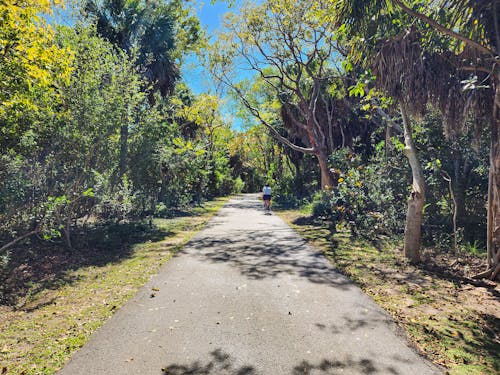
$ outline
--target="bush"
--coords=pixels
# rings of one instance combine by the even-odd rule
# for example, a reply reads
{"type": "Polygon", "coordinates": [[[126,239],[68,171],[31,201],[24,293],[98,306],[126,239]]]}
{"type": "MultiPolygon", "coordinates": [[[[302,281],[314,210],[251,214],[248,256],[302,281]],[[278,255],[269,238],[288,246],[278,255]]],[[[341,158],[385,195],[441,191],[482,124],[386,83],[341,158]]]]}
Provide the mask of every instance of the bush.
{"type": "Polygon", "coordinates": [[[400,162],[397,158],[384,156],[382,144],[377,149],[376,154],[366,162],[362,161],[360,156],[346,149],[336,151],[332,156],[332,161],[335,166],[334,172],[337,184],[332,191],[330,200],[332,215],[338,222],[345,222],[355,235],[369,236],[401,233],[404,226],[404,215],[405,211],[404,204],[408,177],[399,167],[400,162]]]}
{"type": "Polygon", "coordinates": [[[327,192],[317,192],[314,196],[311,205],[311,209],[313,217],[318,218],[324,220],[332,220],[332,211],[333,213],[330,194],[327,192]]]}
{"type": "Polygon", "coordinates": [[[241,177],[237,177],[234,181],[234,193],[240,193],[244,190],[245,186],[245,184],[241,177]]]}

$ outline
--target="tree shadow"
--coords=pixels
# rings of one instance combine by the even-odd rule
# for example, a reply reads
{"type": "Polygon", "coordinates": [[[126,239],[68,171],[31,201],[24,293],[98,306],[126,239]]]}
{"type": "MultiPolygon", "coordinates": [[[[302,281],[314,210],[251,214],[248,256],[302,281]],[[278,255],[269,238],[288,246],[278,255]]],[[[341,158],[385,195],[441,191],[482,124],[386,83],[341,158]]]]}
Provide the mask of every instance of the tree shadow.
{"type": "Polygon", "coordinates": [[[372,361],[368,359],[362,359],[358,360],[348,359],[345,361],[330,360],[324,359],[324,360],[314,363],[304,360],[292,370],[292,375],[318,375],[325,374],[323,375],[340,374],[347,370],[351,373],[364,374],[371,374],[398,375],[402,374],[398,370],[391,366],[384,366],[382,367],[378,366],[372,361]]]}
{"type": "Polygon", "coordinates": [[[209,353],[212,359],[205,363],[199,361],[195,361],[189,364],[169,364],[162,369],[162,373],[165,375],[241,375],[257,375],[255,368],[253,366],[245,365],[239,367],[235,365],[234,361],[231,356],[220,349],[217,349],[209,353]]]}
{"type": "Polygon", "coordinates": [[[462,284],[468,284],[473,285],[477,287],[482,287],[486,289],[493,296],[500,299],[500,292],[496,288],[496,283],[479,279],[472,279],[456,273],[450,270],[449,265],[445,264],[427,263],[420,263],[415,265],[426,274],[441,279],[450,281],[455,283],[462,284]]]}
{"type": "Polygon", "coordinates": [[[325,324],[317,323],[314,325],[321,331],[327,331],[333,335],[337,335],[343,333],[347,331],[351,333],[355,332],[361,329],[369,328],[377,325],[384,324],[393,324],[391,318],[380,312],[372,310],[363,314],[365,316],[359,316],[351,314],[341,316],[337,324],[333,324],[326,326],[325,324]]]}
{"type": "Polygon", "coordinates": [[[494,315],[486,314],[479,314],[477,321],[471,320],[450,319],[446,326],[440,328],[428,327],[425,321],[414,325],[420,331],[424,331],[433,337],[434,341],[446,346],[448,351],[453,351],[453,354],[455,363],[471,364],[471,357],[480,357],[482,362],[489,362],[488,368],[500,369],[500,358],[498,354],[500,353],[500,319],[494,315]]]}
{"type": "Polygon", "coordinates": [[[271,230],[259,230],[235,231],[215,237],[207,236],[193,240],[189,245],[189,249],[194,249],[199,257],[210,262],[227,264],[239,270],[241,274],[252,280],[259,280],[278,277],[282,275],[290,275],[305,278],[314,283],[334,285],[340,287],[349,288],[353,286],[345,277],[338,273],[321,252],[307,246],[304,240],[287,228],[271,230]]]}
{"type": "Polygon", "coordinates": [[[396,375],[400,374],[397,370],[389,366],[382,369],[378,368],[370,359],[353,360],[349,358],[345,361],[329,360],[325,359],[315,364],[305,360],[303,361],[293,369],[292,375],[302,375],[325,374],[331,374],[340,373],[347,369],[351,372],[355,372],[359,374],[392,374],[396,375]]]}
{"type": "MultiPolygon", "coordinates": [[[[390,365],[380,365],[369,359],[360,359],[356,360],[350,357],[342,361],[331,359],[322,359],[315,363],[307,360],[303,360],[291,368],[290,375],[325,375],[340,374],[347,370],[349,373],[366,374],[402,375],[403,374],[394,367],[390,365]]],[[[235,365],[236,360],[219,348],[210,353],[210,359],[205,361],[197,360],[187,364],[172,363],[163,367],[162,372],[163,375],[259,375],[263,373],[251,365],[235,365]]],[[[395,358],[396,362],[401,361],[395,358]]]]}
{"type": "MultiPolygon", "coordinates": [[[[59,243],[52,243],[45,241],[33,240],[28,244],[15,248],[11,253],[8,261],[0,269],[0,305],[16,306],[22,299],[38,293],[43,290],[54,290],[78,281],[79,277],[70,272],[89,266],[101,267],[111,263],[117,263],[132,256],[134,245],[149,242],[158,242],[173,234],[170,230],[156,227],[151,228],[147,223],[121,223],[123,224],[99,225],[78,229],[73,236],[74,249],[70,251],[59,243]]],[[[16,307],[22,309],[22,305],[16,307]]]]}

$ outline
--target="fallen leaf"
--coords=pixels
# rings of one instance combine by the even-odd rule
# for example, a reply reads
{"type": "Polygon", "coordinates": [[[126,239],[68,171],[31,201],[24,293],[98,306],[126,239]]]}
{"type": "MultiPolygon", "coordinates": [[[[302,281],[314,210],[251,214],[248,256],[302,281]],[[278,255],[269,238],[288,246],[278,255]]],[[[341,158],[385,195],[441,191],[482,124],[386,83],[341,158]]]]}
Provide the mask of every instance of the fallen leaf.
{"type": "Polygon", "coordinates": [[[159,291],[159,288],[153,287],[152,290],[155,291],[159,291]]]}

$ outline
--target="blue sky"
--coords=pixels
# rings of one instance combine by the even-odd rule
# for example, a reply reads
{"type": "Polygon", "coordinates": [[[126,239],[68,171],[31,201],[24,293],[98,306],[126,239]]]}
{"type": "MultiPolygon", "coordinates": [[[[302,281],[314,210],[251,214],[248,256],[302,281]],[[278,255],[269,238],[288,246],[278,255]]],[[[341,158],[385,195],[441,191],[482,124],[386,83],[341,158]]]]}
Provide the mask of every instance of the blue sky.
{"type": "MultiPolygon", "coordinates": [[[[204,2],[198,0],[196,8],[197,15],[203,28],[204,28],[209,36],[213,35],[221,26],[223,15],[232,10],[223,2],[217,2],[213,4],[208,0],[204,2]]],[[[197,94],[211,90],[213,91],[213,84],[208,74],[204,72],[198,60],[195,56],[189,56],[186,59],[182,68],[182,74],[183,78],[196,95],[197,94]]]]}
{"type": "MultiPolygon", "coordinates": [[[[209,74],[204,71],[196,56],[192,55],[186,58],[181,70],[182,78],[195,94],[210,92],[211,94],[215,94],[215,89],[214,84],[209,74]]],[[[197,1],[196,9],[197,15],[203,28],[205,29],[208,36],[213,36],[215,32],[222,27],[222,20],[225,13],[236,10],[233,8],[229,8],[226,3],[222,1],[211,4],[210,0],[204,1],[197,1]]],[[[236,117],[236,112],[239,106],[228,98],[222,98],[225,102],[222,108],[222,113],[226,121],[232,124],[233,130],[242,130],[244,127],[243,121],[240,117],[236,117]]]]}

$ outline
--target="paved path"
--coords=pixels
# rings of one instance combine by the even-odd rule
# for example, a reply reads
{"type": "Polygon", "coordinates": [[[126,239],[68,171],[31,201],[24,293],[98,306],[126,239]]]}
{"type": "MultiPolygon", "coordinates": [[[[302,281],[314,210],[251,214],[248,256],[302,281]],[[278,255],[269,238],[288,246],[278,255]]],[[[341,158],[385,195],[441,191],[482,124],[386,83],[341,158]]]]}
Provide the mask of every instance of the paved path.
{"type": "Polygon", "coordinates": [[[60,374],[102,374],[235,375],[364,374],[415,375],[439,374],[438,370],[416,354],[399,334],[392,320],[355,286],[336,272],[318,252],[311,248],[277,216],[263,214],[257,195],[245,195],[231,200],[177,257],[168,262],[154,278],[130,301],[111,318],[73,358],[60,374]],[[152,288],[159,288],[155,298],[150,297],[152,288]]]}

